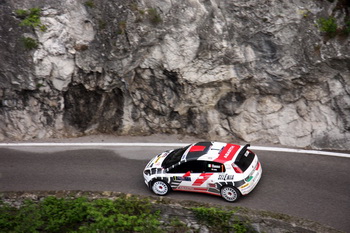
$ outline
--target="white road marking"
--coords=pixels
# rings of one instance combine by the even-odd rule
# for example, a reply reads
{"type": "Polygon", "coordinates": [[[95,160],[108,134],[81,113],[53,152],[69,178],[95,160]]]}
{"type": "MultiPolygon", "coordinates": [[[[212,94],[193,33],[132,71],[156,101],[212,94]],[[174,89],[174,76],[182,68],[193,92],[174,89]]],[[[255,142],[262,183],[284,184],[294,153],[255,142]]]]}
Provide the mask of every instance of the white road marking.
{"type": "Polygon", "coordinates": [[[185,146],[190,144],[188,143],[0,143],[0,147],[48,147],[52,146],[59,147],[93,147],[97,146],[102,147],[104,146],[109,147],[117,147],[124,146],[129,147],[133,146],[148,147],[168,147],[185,146]]]}
{"type": "MultiPolygon", "coordinates": [[[[0,147],[10,148],[15,147],[124,147],[175,147],[181,147],[189,145],[189,143],[141,143],[137,142],[135,143],[0,143],[0,147]]],[[[330,156],[350,158],[350,154],[344,153],[324,151],[312,150],[296,149],[276,147],[251,146],[250,149],[260,151],[288,152],[289,153],[303,153],[308,154],[325,155],[330,156]]]]}
{"type": "Polygon", "coordinates": [[[312,154],[321,155],[325,155],[330,156],[341,157],[350,158],[350,154],[344,153],[335,152],[325,151],[312,150],[296,149],[287,148],[273,147],[268,147],[254,146],[249,147],[253,150],[262,151],[272,151],[279,152],[298,153],[312,154]]]}

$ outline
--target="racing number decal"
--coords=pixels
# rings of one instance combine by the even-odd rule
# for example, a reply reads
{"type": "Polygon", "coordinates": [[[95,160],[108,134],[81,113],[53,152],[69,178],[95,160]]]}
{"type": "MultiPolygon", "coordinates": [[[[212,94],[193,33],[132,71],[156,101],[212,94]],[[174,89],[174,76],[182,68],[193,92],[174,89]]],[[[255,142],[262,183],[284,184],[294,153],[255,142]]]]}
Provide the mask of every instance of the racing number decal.
{"type": "Polygon", "coordinates": [[[200,186],[204,184],[213,174],[214,173],[201,173],[197,179],[196,179],[192,185],[195,186],[200,186]]]}

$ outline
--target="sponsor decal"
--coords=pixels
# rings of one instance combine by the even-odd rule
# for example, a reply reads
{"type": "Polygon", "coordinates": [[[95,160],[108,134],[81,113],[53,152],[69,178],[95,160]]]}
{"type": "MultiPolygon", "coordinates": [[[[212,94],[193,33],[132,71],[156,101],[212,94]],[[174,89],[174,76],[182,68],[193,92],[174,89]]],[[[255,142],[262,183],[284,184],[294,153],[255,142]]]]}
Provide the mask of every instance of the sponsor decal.
{"type": "Polygon", "coordinates": [[[208,167],[207,172],[219,172],[219,171],[223,172],[223,165],[212,164],[208,164],[208,167]]]}
{"type": "Polygon", "coordinates": [[[227,158],[230,154],[232,151],[234,147],[235,146],[230,146],[226,153],[222,156],[227,159],[227,158]]]}
{"type": "Polygon", "coordinates": [[[234,175],[222,174],[223,175],[219,175],[218,180],[233,180],[234,179],[234,175]]]}
{"type": "Polygon", "coordinates": [[[231,144],[227,144],[224,148],[220,153],[218,158],[213,161],[218,162],[222,162],[222,163],[233,159],[233,158],[236,153],[240,148],[240,146],[238,145],[231,144]]]}
{"type": "Polygon", "coordinates": [[[199,177],[194,181],[193,186],[200,186],[204,184],[213,174],[214,173],[201,173],[199,177]]]}
{"type": "Polygon", "coordinates": [[[244,180],[247,182],[250,182],[253,178],[253,176],[250,176],[244,180]]]}
{"type": "Polygon", "coordinates": [[[173,177],[174,181],[191,181],[191,177],[189,176],[175,176],[173,177]]]}
{"type": "Polygon", "coordinates": [[[161,156],[159,156],[154,163],[154,164],[158,165],[158,163],[161,158],[161,156]]]}
{"type": "Polygon", "coordinates": [[[212,164],[208,164],[208,167],[211,168],[217,168],[215,169],[220,168],[222,167],[219,165],[212,164]]]}

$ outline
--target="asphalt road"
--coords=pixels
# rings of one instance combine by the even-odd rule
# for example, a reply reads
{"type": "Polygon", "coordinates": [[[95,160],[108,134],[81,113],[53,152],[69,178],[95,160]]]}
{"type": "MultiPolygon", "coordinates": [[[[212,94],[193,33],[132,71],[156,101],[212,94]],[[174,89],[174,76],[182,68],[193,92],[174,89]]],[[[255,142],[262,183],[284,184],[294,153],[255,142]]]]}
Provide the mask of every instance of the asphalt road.
{"type": "MultiPolygon", "coordinates": [[[[224,201],[219,197],[203,194],[175,192],[169,194],[168,197],[176,199],[183,199],[207,202],[224,205],[231,205],[240,206],[283,213],[316,221],[346,232],[350,232],[350,180],[349,176],[350,158],[280,152],[256,151],[262,164],[263,174],[261,181],[252,193],[242,198],[236,203],[231,204],[224,201]]],[[[143,180],[142,171],[150,158],[167,148],[155,147],[115,147],[117,148],[98,149],[94,148],[86,149],[63,148],[54,150],[47,148],[25,148],[17,149],[0,148],[0,191],[66,190],[107,191],[114,191],[145,195],[153,195],[147,188],[143,180]]]]}

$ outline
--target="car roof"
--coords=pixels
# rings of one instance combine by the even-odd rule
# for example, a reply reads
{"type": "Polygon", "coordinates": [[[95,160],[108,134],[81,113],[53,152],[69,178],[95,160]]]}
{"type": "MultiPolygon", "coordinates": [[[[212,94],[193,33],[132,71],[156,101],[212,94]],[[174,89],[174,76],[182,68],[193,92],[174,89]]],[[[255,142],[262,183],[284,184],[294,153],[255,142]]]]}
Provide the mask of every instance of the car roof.
{"type": "Polygon", "coordinates": [[[216,162],[223,163],[234,160],[236,158],[243,147],[239,145],[232,144],[220,142],[199,142],[190,146],[184,154],[181,160],[191,161],[194,160],[199,160],[212,161],[216,162]]]}

